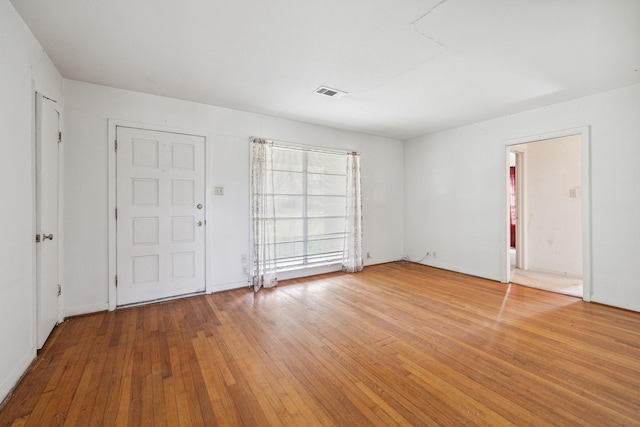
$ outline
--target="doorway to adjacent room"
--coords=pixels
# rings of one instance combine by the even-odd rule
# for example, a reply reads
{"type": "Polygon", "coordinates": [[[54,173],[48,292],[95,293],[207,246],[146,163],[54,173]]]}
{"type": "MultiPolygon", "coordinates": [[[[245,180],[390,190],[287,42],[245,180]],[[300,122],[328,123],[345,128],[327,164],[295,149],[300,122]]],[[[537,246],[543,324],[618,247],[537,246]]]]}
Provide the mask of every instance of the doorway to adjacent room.
{"type": "MultiPolygon", "coordinates": [[[[584,291],[584,271],[589,271],[589,265],[584,266],[583,239],[586,231],[584,213],[586,208],[588,221],[588,205],[583,198],[586,190],[583,181],[585,174],[582,132],[513,143],[507,145],[508,163],[508,218],[508,227],[507,237],[508,255],[507,261],[509,282],[588,299],[591,290],[584,291]]],[[[586,258],[590,259],[588,252],[586,258]]]]}

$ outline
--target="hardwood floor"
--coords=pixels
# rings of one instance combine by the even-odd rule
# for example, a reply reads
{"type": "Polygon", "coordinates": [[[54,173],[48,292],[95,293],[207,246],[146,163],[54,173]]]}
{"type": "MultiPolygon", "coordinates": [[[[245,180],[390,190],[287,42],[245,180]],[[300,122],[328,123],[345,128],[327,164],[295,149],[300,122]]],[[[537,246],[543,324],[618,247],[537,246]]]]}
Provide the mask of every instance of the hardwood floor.
{"type": "Polygon", "coordinates": [[[395,263],[369,267],[359,274],[331,274],[284,282],[272,290],[253,291],[243,289],[74,318],[59,325],[0,416],[0,425],[26,426],[277,425],[327,425],[350,426],[379,425],[598,425],[640,425],[640,314],[516,285],[507,285],[414,264],[395,263]]]}

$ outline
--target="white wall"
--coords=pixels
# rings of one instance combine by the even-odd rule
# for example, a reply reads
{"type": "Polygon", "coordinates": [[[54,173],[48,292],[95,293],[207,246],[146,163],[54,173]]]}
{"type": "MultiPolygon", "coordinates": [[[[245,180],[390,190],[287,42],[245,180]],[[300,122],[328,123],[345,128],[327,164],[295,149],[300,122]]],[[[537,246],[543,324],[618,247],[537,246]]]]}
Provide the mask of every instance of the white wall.
{"type": "Polygon", "coordinates": [[[4,399],[36,355],[35,342],[35,245],[34,152],[33,133],[35,104],[34,99],[34,89],[53,99],[61,100],[62,80],[60,75],[10,3],[4,0],[0,0],[0,101],[0,201],[0,309],[0,402],[4,399]]]}
{"type": "Polygon", "coordinates": [[[640,177],[640,84],[628,87],[410,140],[405,143],[405,250],[412,260],[420,259],[426,251],[437,251],[437,258],[426,258],[425,263],[500,281],[506,246],[505,141],[590,125],[591,137],[592,269],[593,301],[640,311],[640,263],[635,259],[640,251],[640,193],[638,187],[640,177]]]}
{"type": "Polygon", "coordinates": [[[529,143],[524,157],[526,164],[527,199],[525,221],[527,238],[526,255],[528,259],[528,268],[532,270],[564,274],[578,277],[582,275],[582,201],[580,196],[581,178],[581,135],[565,137],[529,143]],[[575,197],[571,197],[572,188],[575,192],[575,197]]]}
{"type": "Polygon", "coordinates": [[[217,290],[246,286],[246,277],[242,274],[241,255],[249,252],[249,136],[256,136],[310,145],[361,151],[362,164],[364,251],[372,253],[368,264],[397,260],[403,256],[402,222],[403,218],[403,144],[399,141],[232,110],[73,81],[65,80],[65,201],[65,316],[107,308],[109,286],[108,263],[109,250],[108,241],[108,191],[109,169],[108,119],[122,120],[207,133],[207,166],[208,170],[207,231],[211,236],[212,248],[208,255],[212,274],[208,276],[208,289],[217,290]],[[212,186],[225,186],[225,196],[211,196],[212,186]]]}

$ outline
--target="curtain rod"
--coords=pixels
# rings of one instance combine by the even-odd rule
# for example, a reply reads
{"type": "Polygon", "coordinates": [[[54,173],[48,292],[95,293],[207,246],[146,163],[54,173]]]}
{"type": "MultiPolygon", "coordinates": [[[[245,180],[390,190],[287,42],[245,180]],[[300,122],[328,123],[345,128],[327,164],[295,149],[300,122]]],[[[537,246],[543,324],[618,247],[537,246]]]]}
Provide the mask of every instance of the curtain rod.
{"type": "Polygon", "coordinates": [[[280,148],[318,152],[334,154],[341,155],[353,153],[359,155],[360,153],[354,150],[342,149],[319,147],[321,146],[314,146],[298,143],[287,141],[273,139],[267,138],[262,138],[252,137],[259,139],[264,139],[264,140],[272,143],[280,148]]]}

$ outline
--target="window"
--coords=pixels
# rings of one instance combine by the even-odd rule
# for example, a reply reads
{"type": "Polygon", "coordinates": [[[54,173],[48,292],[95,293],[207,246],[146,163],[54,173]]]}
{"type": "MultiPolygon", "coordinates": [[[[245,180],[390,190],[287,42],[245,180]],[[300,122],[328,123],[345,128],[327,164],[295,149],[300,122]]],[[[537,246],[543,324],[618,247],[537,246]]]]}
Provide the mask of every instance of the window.
{"type": "Polygon", "coordinates": [[[272,193],[273,209],[268,209],[274,216],[268,219],[274,221],[275,229],[275,251],[277,271],[342,262],[345,241],[347,197],[347,155],[343,154],[278,146],[273,146],[271,168],[273,178],[272,193]]]}
{"type": "Polygon", "coordinates": [[[362,247],[362,203],[360,179],[360,155],[356,152],[341,153],[281,146],[269,140],[251,137],[251,164],[252,270],[250,282],[256,293],[260,288],[278,286],[277,272],[311,267],[340,265],[343,271],[353,273],[363,270],[362,247]]]}

